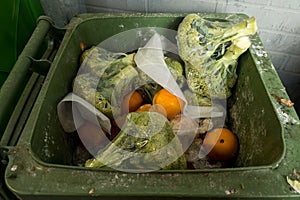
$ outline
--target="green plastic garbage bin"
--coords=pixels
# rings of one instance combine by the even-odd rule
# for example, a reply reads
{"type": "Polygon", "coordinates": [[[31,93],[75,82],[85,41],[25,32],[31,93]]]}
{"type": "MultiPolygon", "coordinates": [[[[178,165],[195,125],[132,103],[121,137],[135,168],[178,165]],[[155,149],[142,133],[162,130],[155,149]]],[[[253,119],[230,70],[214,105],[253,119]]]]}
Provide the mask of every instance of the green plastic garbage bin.
{"type": "MultiPolygon", "coordinates": [[[[36,21],[38,17],[43,14],[42,8],[41,8],[39,0],[35,0],[31,1],[27,0],[3,0],[0,4],[0,19],[1,23],[0,32],[0,58],[1,62],[0,67],[0,89],[7,78],[13,66],[16,61],[18,56],[27,42],[33,31],[36,26],[36,21]]],[[[5,154],[6,150],[0,148],[1,165],[0,176],[1,180],[0,186],[1,190],[0,195],[0,199],[10,199],[17,198],[12,195],[8,191],[4,185],[4,180],[3,176],[5,163],[4,163],[6,158],[5,154]]],[[[14,90],[19,90],[19,94],[23,91],[25,83],[18,88],[14,88],[14,90]]],[[[15,101],[11,102],[10,107],[14,107],[18,99],[15,101]]],[[[0,138],[1,140],[4,128],[1,126],[0,138]]],[[[10,117],[10,113],[5,120],[6,122],[10,117]]],[[[4,106],[1,102],[0,106],[4,106]]]]}
{"type": "Polygon", "coordinates": [[[1,23],[0,32],[0,58],[1,62],[0,67],[0,87],[6,79],[18,56],[27,42],[34,29],[36,26],[36,21],[39,16],[43,14],[43,11],[40,4],[39,0],[3,0],[0,4],[0,19],[1,23]]]}
{"type": "MultiPolygon", "coordinates": [[[[298,143],[300,139],[299,129],[300,123],[293,107],[286,107],[273,98],[272,94],[288,99],[283,87],[271,62],[267,56],[261,56],[264,50],[258,35],[252,36],[252,47],[240,58],[237,83],[230,101],[229,114],[232,121],[232,128],[239,138],[240,144],[240,151],[234,167],[210,169],[157,171],[150,173],[126,173],[112,170],[98,169],[92,169],[73,165],[74,145],[75,134],[65,134],[57,116],[56,106],[65,95],[69,93],[72,87],[72,82],[79,68],[78,59],[81,53],[79,43],[83,42],[88,46],[96,45],[100,42],[113,35],[129,29],[141,27],[162,27],[176,30],[179,24],[185,15],[181,14],[83,14],[74,17],[68,26],[66,33],[27,122],[16,145],[8,147],[8,162],[4,177],[7,187],[22,199],[30,199],[34,198],[45,199],[52,197],[63,199],[83,199],[87,198],[112,199],[158,199],[207,198],[211,199],[232,197],[240,199],[247,198],[299,198],[300,195],[290,190],[290,185],[286,182],[286,177],[291,175],[294,168],[299,169],[300,163],[300,149],[298,143]]],[[[206,18],[215,19],[224,19],[229,16],[239,19],[244,19],[245,15],[216,14],[202,13],[206,18]]]]}
{"type": "Polygon", "coordinates": [[[46,17],[41,17],[38,21],[36,29],[35,29],[22,52],[19,56],[10,73],[6,80],[0,89],[0,100],[1,104],[0,109],[0,175],[0,199],[7,200],[18,199],[12,192],[8,190],[5,184],[4,174],[8,161],[7,153],[9,148],[15,145],[27,121],[29,115],[41,88],[48,70],[50,64],[54,57],[63,35],[60,32],[65,30],[57,30],[52,26],[53,22],[46,17]],[[44,48],[45,41],[48,41],[48,48],[44,48]],[[43,54],[40,58],[39,54],[43,54]]]}

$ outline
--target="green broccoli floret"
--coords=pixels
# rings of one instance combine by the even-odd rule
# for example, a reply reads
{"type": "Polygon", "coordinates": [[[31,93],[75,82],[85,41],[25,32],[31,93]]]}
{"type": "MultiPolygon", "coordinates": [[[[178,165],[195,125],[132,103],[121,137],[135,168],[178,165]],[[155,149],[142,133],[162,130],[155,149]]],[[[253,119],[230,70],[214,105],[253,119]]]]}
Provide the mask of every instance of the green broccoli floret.
{"type": "Polygon", "coordinates": [[[235,71],[236,71],[238,57],[248,49],[251,43],[247,36],[250,35],[255,34],[257,29],[255,18],[252,17],[244,20],[238,24],[233,25],[229,23],[214,21],[210,21],[203,18],[196,14],[190,14],[184,18],[178,29],[178,38],[179,54],[181,58],[185,63],[185,73],[189,87],[196,93],[207,97],[220,98],[228,98],[231,94],[230,88],[231,89],[235,83],[236,79],[235,71]]]}
{"type": "Polygon", "coordinates": [[[132,112],[127,115],[126,120],[121,131],[107,148],[99,152],[96,158],[87,160],[85,164],[86,167],[98,168],[106,166],[125,171],[136,170],[149,171],[161,169],[186,169],[186,161],[183,155],[182,147],[180,141],[173,132],[169,121],[161,114],[153,112],[140,112],[142,113],[132,112]]]}

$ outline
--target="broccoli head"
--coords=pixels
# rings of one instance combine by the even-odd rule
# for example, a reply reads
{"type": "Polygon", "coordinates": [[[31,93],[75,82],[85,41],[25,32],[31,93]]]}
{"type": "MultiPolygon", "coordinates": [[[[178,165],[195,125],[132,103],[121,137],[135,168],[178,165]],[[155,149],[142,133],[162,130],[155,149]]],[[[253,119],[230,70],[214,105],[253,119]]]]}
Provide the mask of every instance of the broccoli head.
{"type": "Polygon", "coordinates": [[[232,24],[228,22],[211,21],[203,18],[196,14],[190,14],[185,17],[179,26],[178,31],[178,37],[179,54],[181,58],[185,63],[185,72],[187,80],[189,86],[194,92],[203,96],[215,98],[228,98],[231,94],[230,88],[231,89],[235,83],[236,79],[235,71],[236,71],[238,57],[250,47],[250,39],[246,36],[255,34],[257,29],[255,18],[252,17],[244,20],[237,24],[232,24]]]}
{"type": "Polygon", "coordinates": [[[153,112],[140,112],[142,113],[133,112],[126,115],[126,120],[121,131],[107,148],[99,152],[95,159],[87,160],[85,166],[88,167],[97,168],[107,166],[124,171],[138,171],[140,170],[145,171],[163,169],[186,169],[186,161],[183,155],[183,152],[180,141],[173,132],[169,121],[161,114],[153,112]]]}

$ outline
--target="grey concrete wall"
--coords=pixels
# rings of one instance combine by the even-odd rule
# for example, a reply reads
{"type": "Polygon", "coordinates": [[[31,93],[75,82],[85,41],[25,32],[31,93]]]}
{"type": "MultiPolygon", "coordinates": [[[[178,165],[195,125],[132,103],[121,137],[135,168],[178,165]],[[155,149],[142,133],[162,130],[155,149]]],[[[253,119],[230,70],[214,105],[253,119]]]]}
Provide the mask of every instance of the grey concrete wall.
{"type": "Polygon", "coordinates": [[[88,12],[163,12],[209,12],[244,13],[250,16],[255,16],[259,27],[259,35],[263,42],[265,48],[271,58],[276,69],[289,72],[300,73],[300,0],[290,0],[286,1],[282,0],[204,0],[109,0],[85,0],[88,12]]]}

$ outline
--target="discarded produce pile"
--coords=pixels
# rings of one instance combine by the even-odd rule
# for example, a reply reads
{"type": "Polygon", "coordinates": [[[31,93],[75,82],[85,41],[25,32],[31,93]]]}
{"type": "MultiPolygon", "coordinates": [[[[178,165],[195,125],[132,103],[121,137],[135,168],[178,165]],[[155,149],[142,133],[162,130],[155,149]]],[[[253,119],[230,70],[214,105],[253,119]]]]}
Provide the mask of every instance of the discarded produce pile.
{"type": "MultiPolygon", "coordinates": [[[[110,132],[106,132],[103,136],[108,138],[110,142],[98,145],[105,147],[97,149],[97,154],[87,159],[84,165],[88,167],[107,167],[119,170],[134,170],[151,171],[161,169],[194,169],[210,167],[224,167],[234,160],[238,152],[238,140],[235,134],[230,131],[224,122],[226,117],[226,105],[221,105],[231,94],[231,90],[237,80],[236,71],[239,56],[249,48],[251,43],[248,36],[256,33],[256,23],[254,18],[245,19],[238,24],[206,19],[196,14],[188,14],[178,26],[177,41],[179,56],[165,55],[164,61],[169,71],[184,95],[186,100],[180,98],[163,86],[157,83],[142,70],[138,66],[135,60],[136,52],[128,52],[114,53],[98,46],[94,46],[84,51],[80,60],[81,66],[73,84],[73,93],[90,103],[110,120],[111,126],[110,132]],[[223,111],[223,116],[191,117],[185,110],[187,106],[193,106],[201,108],[211,108],[210,113],[215,107],[219,111],[223,111]]],[[[102,132],[101,128],[97,129],[90,128],[85,134],[92,130],[102,132]]]]}

